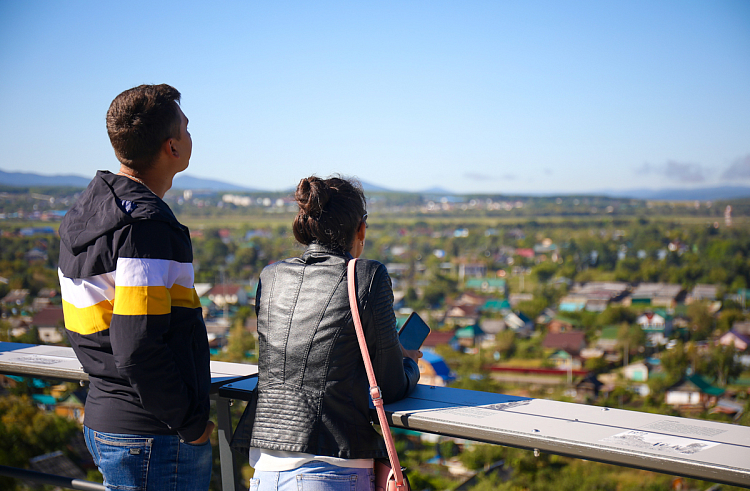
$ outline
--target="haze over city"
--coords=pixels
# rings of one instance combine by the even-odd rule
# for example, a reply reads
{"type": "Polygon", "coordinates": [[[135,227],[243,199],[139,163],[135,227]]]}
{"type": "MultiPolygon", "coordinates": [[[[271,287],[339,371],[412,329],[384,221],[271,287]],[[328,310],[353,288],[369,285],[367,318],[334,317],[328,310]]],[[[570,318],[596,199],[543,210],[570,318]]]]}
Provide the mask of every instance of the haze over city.
{"type": "Polygon", "coordinates": [[[93,177],[97,169],[118,170],[106,133],[103,117],[112,99],[123,90],[144,83],[170,83],[183,93],[182,108],[189,118],[194,151],[187,174],[270,191],[293,187],[302,176],[343,173],[389,189],[414,191],[437,187],[464,193],[544,193],[750,184],[750,3],[745,1],[527,2],[219,2],[0,2],[0,170],[93,177]]]}

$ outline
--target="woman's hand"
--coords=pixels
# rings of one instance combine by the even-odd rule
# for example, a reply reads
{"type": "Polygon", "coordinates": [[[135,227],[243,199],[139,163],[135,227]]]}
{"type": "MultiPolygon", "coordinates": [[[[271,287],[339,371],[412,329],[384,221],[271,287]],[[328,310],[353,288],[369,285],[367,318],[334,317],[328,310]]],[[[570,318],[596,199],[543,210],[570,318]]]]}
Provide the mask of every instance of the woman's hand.
{"type": "Polygon", "coordinates": [[[400,345],[403,357],[412,359],[415,363],[419,361],[417,360],[422,357],[423,353],[419,350],[408,350],[403,347],[403,345],[400,345]]]}

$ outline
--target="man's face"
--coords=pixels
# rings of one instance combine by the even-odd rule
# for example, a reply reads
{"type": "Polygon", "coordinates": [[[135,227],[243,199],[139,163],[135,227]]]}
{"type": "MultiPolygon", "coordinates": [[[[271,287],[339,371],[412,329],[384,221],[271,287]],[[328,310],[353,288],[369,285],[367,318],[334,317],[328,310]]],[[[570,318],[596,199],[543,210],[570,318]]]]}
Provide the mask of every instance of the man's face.
{"type": "Polygon", "coordinates": [[[177,171],[180,172],[188,167],[190,158],[192,153],[192,139],[187,127],[188,127],[188,119],[184,114],[180,107],[178,105],[178,110],[181,118],[179,138],[173,139],[173,145],[179,154],[179,160],[182,164],[182,167],[177,171]]]}

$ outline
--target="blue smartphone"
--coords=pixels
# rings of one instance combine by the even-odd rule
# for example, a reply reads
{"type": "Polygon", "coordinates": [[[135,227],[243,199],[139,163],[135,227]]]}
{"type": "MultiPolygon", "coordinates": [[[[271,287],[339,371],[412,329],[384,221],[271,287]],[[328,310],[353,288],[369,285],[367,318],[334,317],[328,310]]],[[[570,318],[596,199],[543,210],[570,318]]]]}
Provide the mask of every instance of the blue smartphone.
{"type": "Polygon", "coordinates": [[[404,324],[399,331],[399,338],[403,347],[408,350],[419,350],[430,331],[429,327],[416,312],[412,312],[404,324]]]}

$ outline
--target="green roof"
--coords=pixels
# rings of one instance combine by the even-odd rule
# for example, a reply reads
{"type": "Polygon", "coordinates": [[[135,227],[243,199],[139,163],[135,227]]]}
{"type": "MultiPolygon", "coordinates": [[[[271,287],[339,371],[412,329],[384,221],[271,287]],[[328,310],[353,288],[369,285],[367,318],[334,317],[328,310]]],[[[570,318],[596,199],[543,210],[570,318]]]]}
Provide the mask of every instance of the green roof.
{"type": "Polygon", "coordinates": [[[511,305],[507,299],[499,300],[501,299],[490,299],[483,305],[482,310],[496,311],[507,310],[511,310],[511,305]]]}
{"type": "Polygon", "coordinates": [[[39,403],[47,405],[52,405],[56,404],[56,400],[53,396],[49,395],[41,394],[33,394],[32,397],[33,400],[39,403]]]}
{"type": "Polygon", "coordinates": [[[505,289],[506,285],[506,280],[499,278],[468,278],[465,284],[467,288],[478,289],[485,289],[489,288],[500,289],[505,289]]]}
{"type": "Polygon", "coordinates": [[[712,385],[704,378],[698,374],[692,374],[685,377],[687,380],[694,384],[700,391],[709,395],[716,396],[721,396],[726,390],[712,385]]]}
{"type": "Polygon", "coordinates": [[[467,326],[459,329],[455,331],[455,338],[472,338],[485,334],[478,325],[473,325],[471,326],[467,326]]]}
{"type": "Polygon", "coordinates": [[[558,350],[549,357],[551,359],[563,359],[567,360],[571,358],[573,357],[569,354],[569,353],[564,350],[558,350]]]}
{"type": "Polygon", "coordinates": [[[602,328],[600,339],[604,339],[611,340],[617,339],[619,328],[618,326],[607,326],[602,328]]]}

